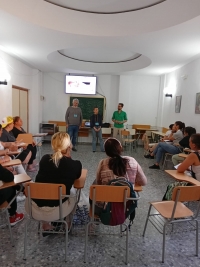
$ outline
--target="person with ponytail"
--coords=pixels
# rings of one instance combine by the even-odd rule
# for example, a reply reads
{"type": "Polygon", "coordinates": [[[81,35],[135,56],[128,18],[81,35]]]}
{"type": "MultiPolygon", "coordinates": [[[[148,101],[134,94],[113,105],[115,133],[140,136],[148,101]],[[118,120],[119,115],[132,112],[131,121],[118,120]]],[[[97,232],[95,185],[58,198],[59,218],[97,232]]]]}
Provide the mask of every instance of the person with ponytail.
{"type": "MultiPolygon", "coordinates": [[[[39,164],[39,170],[35,180],[35,182],[40,183],[45,183],[64,184],[66,187],[66,195],[73,195],[76,193],[73,187],[74,181],[80,177],[82,170],[82,166],[81,162],[77,160],[73,160],[71,157],[71,151],[72,147],[70,137],[67,133],[62,132],[58,132],[53,135],[51,140],[51,144],[53,151],[52,155],[47,154],[43,156],[39,164]]],[[[39,218],[44,221],[50,222],[59,219],[59,200],[36,200],[35,198],[33,208],[33,217],[37,219],[39,218]]],[[[75,204],[76,198],[70,198],[70,200],[66,196],[63,200],[63,216],[66,217],[68,222],[70,221],[69,215],[72,211],[75,204]]],[[[51,225],[43,223],[43,230],[51,229],[51,225]]]]}
{"type": "Polygon", "coordinates": [[[156,163],[148,168],[152,169],[160,169],[159,164],[162,159],[164,154],[167,153],[173,154],[173,155],[181,153],[183,150],[183,149],[179,144],[179,142],[183,139],[184,135],[183,135],[185,127],[185,125],[184,123],[180,121],[176,121],[172,129],[172,133],[168,138],[167,140],[171,142],[170,144],[166,142],[159,142],[155,150],[150,154],[153,159],[154,154],[156,157],[156,163]]]}
{"type": "MultiPolygon", "coordinates": [[[[146,185],[147,181],[147,179],[141,167],[136,160],[132,157],[127,156],[123,156],[121,155],[122,151],[122,146],[119,140],[115,138],[109,138],[105,141],[104,146],[104,148],[108,158],[102,159],[99,164],[98,167],[95,182],[94,180],[93,184],[103,185],[107,185],[110,181],[110,180],[114,179],[118,177],[123,177],[133,184],[137,183],[137,184],[142,186],[146,185]]],[[[95,214],[99,215],[103,207],[103,203],[99,202],[97,202],[95,208],[95,214]]]]}

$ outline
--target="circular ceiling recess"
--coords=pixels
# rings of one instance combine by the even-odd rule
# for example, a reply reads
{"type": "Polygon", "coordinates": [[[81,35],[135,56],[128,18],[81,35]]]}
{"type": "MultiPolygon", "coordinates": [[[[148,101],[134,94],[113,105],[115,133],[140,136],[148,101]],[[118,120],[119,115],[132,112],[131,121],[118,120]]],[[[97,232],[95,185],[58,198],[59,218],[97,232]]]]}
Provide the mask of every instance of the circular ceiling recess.
{"type": "Polygon", "coordinates": [[[102,14],[113,14],[129,12],[135,11],[152,7],[153,6],[160,4],[168,0],[126,0],[126,2],[124,5],[124,1],[120,0],[72,0],[74,1],[68,0],[43,0],[46,2],[68,9],[81,12],[93,13],[102,14]]]}
{"type": "Polygon", "coordinates": [[[134,60],[140,57],[142,55],[141,54],[121,49],[111,48],[80,48],[82,49],[76,48],[70,48],[72,49],[67,49],[59,50],[58,53],[67,58],[79,61],[94,63],[115,63],[126,62],[134,60]]]}

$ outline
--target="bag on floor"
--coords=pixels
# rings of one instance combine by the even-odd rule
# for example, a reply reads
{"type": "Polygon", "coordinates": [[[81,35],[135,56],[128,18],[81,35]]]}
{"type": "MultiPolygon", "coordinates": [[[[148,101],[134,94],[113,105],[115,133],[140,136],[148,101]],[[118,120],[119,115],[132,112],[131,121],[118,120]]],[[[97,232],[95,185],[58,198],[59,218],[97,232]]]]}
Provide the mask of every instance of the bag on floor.
{"type": "Polygon", "coordinates": [[[76,211],[73,218],[73,225],[86,225],[89,221],[90,220],[89,215],[89,211],[87,206],[85,205],[81,206],[77,205],[76,211]]]}
{"type": "Polygon", "coordinates": [[[167,189],[164,195],[162,200],[164,201],[168,200],[172,200],[172,196],[173,190],[175,187],[182,186],[190,186],[192,185],[188,182],[176,182],[169,184],[167,187],[167,189]]]}
{"type": "MultiPolygon", "coordinates": [[[[132,224],[135,217],[135,209],[137,206],[137,200],[128,200],[126,203],[126,208],[124,213],[124,203],[112,202],[104,203],[104,206],[102,211],[100,215],[100,219],[103,224],[108,225],[114,226],[122,224],[129,216],[129,229],[131,225],[132,224]]],[[[136,194],[133,188],[133,185],[125,178],[118,178],[110,181],[111,182],[107,185],[122,186],[128,186],[130,189],[130,198],[136,198],[136,194]]]]}

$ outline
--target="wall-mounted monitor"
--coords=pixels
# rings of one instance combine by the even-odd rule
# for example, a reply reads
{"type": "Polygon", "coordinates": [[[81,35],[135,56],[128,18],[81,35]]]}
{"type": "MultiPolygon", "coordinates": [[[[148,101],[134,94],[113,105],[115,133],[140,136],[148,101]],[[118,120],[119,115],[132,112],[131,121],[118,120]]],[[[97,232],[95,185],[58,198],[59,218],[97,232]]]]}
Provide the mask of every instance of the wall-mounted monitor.
{"type": "Polygon", "coordinates": [[[80,76],[66,75],[66,80],[65,93],[70,94],[78,94],[95,95],[96,93],[96,77],[92,76],[80,76]]]}

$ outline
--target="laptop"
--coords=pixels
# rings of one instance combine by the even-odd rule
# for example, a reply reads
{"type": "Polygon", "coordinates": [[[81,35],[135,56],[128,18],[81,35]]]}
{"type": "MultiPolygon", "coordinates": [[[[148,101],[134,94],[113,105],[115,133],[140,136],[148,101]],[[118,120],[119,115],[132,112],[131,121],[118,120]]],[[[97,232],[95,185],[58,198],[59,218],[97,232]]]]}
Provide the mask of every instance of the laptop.
{"type": "Polygon", "coordinates": [[[88,121],[86,122],[85,123],[85,127],[90,127],[90,122],[88,121]]]}

